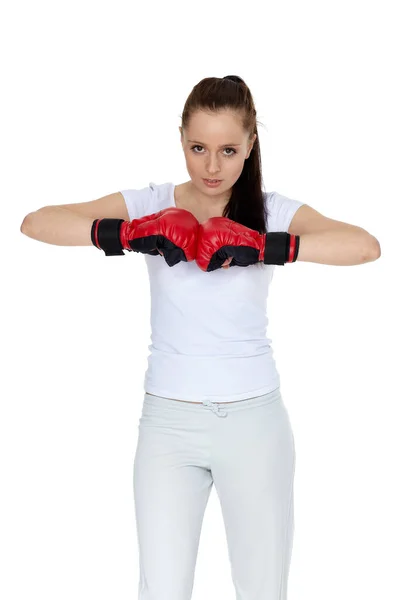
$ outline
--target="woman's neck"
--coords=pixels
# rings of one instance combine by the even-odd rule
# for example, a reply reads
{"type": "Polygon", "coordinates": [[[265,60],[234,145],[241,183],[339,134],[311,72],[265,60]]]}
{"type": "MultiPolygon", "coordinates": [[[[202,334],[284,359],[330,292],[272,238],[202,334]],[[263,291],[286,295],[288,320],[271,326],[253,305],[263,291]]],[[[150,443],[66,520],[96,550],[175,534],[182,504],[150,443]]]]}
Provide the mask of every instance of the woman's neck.
{"type": "Polygon", "coordinates": [[[192,205],[194,205],[203,211],[209,212],[222,213],[230,198],[231,193],[229,189],[226,193],[217,196],[201,193],[190,180],[182,185],[182,190],[185,201],[192,205]]]}

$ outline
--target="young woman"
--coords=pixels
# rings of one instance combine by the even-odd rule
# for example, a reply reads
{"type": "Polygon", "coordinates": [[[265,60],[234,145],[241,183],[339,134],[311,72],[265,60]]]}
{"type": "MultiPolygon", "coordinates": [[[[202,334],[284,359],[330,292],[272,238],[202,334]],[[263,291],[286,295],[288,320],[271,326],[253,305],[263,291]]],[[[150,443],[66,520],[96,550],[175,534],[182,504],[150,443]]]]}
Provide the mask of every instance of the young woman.
{"type": "Polygon", "coordinates": [[[218,494],[225,525],[232,574],[237,600],[286,600],[294,527],[293,485],[295,468],[294,440],[289,417],[280,392],[280,381],[267,332],[266,301],[274,267],[299,260],[334,265],[353,265],[377,259],[380,253],[378,240],[362,228],[329,219],[307,205],[274,192],[263,192],[256,112],[250,91],[240,77],[205,78],[193,88],[182,113],[181,140],[190,180],[179,185],[167,183],[118,192],[91,202],[43,208],[27,216],[22,225],[23,234],[46,242],[65,245],[93,245],[110,256],[130,251],[145,253],[150,280],[152,341],[144,385],[145,393],[134,465],[134,490],[140,562],[139,600],[190,600],[203,517],[213,483],[218,494]]]}

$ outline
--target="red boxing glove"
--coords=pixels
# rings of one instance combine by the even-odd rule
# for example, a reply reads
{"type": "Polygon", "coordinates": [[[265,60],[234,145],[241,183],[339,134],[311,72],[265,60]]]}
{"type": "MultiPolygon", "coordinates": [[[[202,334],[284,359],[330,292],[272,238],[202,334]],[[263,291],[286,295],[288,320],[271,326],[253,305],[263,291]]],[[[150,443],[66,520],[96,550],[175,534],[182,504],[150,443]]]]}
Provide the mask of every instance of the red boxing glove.
{"type": "Polygon", "coordinates": [[[153,214],[129,221],[105,218],[95,220],[92,225],[91,232],[91,238],[93,245],[105,252],[106,256],[123,255],[125,250],[154,255],[158,255],[160,250],[170,268],[182,261],[188,262],[194,260],[196,255],[199,224],[198,220],[188,211],[174,207],[170,207],[153,214]]]}
{"type": "Polygon", "coordinates": [[[285,232],[270,232],[262,235],[258,232],[225,217],[213,217],[200,225],[197,251],[195,259],[199,267],[204,271],[212,271],[220,268],[227,258],[234,257],[229,266],[238,266],[245,267],[262,261],[266,264],[283,265],[287,262],[295,262],[298,256],[299,236],[292,235],[285,232]]]}

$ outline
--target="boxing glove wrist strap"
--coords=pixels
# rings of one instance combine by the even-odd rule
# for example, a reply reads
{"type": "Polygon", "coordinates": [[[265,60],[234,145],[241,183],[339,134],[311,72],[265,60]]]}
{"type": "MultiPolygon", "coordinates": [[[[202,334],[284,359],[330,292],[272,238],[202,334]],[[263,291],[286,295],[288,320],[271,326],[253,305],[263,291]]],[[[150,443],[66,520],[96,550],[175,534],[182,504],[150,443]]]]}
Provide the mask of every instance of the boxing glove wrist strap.
{"type": "MultiPolygon", "coordinates": [[[[91,240],[94,246],[104,251],[106,256],[124,255],[123,248],[120,238],[120,229],[124,219],[105,218],[94,220],[91,230],[91,240]]],[[[126,250],[130,251],[127,247],[126,250]]]]}
{"type": "Polygon", "coordinates": [[[283,265],[288,262],[295,262],[298,256],[300,236],[289,234],[285,232],[269,232],[265,234],[265,239],[264,264],[268,264],[283,265]]]}

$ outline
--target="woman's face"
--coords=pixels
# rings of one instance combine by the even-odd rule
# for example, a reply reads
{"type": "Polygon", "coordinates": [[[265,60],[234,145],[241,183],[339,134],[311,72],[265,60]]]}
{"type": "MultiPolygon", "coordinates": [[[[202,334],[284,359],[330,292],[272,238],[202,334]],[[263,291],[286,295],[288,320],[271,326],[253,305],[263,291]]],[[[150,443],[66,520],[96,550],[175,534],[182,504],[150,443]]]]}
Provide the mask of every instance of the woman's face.
{"type": "Polygon", "coordinates": [[[226,110],[216,114],[199,111],[193,114],[190,120],[189,126],[186,131],[180,128],[181,136],[181,141],[185,157],[187,170],[194,185],[205,194],[220,196],[229,190],[239,178],[244,166],[244,162],[249,156],[256,138],[256,133],[250,142],[247,133],[243,130],[239,119],[232,111],[226,110]],[[202,179],[221,179],[220,186],[213,188],[207,187],[202,179]]]}

